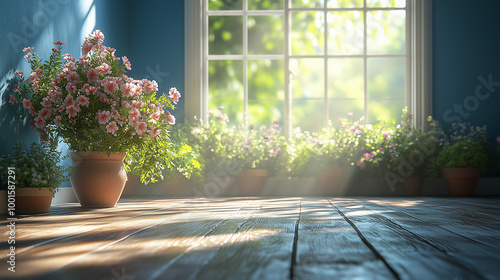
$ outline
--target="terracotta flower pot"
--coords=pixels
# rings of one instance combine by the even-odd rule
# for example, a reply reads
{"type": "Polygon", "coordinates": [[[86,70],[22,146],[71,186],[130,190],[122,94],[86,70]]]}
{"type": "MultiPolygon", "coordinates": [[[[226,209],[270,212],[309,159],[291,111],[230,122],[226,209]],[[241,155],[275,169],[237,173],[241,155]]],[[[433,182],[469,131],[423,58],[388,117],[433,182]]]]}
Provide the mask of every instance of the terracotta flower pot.
{"type": "Polygon", "coordinates": [[[54,193],[47,188],[36,189],[38,188],[20,188],[15,190],[15,214],[31,214],[44,213],[50,211],[51,201],[54,193]]]}
{"type": "Polygon", "coordinates": [[[479,179],[481,175],[479,168],[444,168],[442,171],[442,175],[447,183],[450,194],[454,196],[473,196],[479,179]]]}
{"type": "Polygon", "coordinates": [[[104,153],[94,152],[72,152],[70,155],[72,160],[73,172],[70,180],[76,196],[83,207],[114,207],[119,199],[123,190],[127,179],[127,175],[122,162],[127,153],[111,153],[109,157],[104,153]]]}
{"type": "Polygon", "coordinates": [[[420,195],[421,190],[424,178],[420,176],[410,176],[403,182],[403,186],[405,190],[406,195],[412,196],[416,196],[420,195]]]}
{"type": "Polygon", "coordinates": [[[334,166],[326,169],[318,174],[318,181],[324,195],[346,195],[347,188],[353,175],[355,168],[353,167],[346,167],[334,166]]]}
{"type": "Polygon", "coordinates": [[[264,186],[266,180],[268,176],[268,169],[243,169],[236,177],[236,183],[239,189],[241,195],[246,196],[256,196],[260,195],[264,186]]]}

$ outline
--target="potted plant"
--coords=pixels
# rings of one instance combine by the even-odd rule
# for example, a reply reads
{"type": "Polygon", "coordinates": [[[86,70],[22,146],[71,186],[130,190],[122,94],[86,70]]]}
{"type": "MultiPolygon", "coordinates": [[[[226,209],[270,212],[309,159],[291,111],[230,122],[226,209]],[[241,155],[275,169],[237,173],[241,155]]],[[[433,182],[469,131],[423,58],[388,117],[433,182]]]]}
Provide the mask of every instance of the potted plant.
{"type": "Polygon", "coordinates": [[[26,214],[44,213],[49,211],[53,195],[57,192],[61,183],[67,180],[67,168],[59,164],[61,152],[57,150],[57,144],[53,143],[45,145],[34,143],[25,146],[22,142],[17,142],[12,148],[11,153],[6,153],[0,157],[0,177],[3,185],[8,185],[8,196],[15,196],[15,213],[26,214]]]}
{"type": "MultiPolygon", "coordinates": [[[[324,128],[311,142],[311,148],[313,156],[320,171],[318,174],[318,181],[325,195],[345,195],[349,184],[353,176],[357,159],[360,157],[365,144],[364,125],[361,124],[362,120],[354,122],[345,118],[341,118],[339,127],[334,127],[330,122],[328,127],[324,128]]],[[[352,117],[351,112],[347,116],[352,117]]]]}
{"type": "Polygon", "coordinates": [[[471,126],[463,124],[453,124],[450,140],[439,154],[437,158],[437,166],[442,167],[442,175],[446,181],[450,194],[454,196],[473,196],[479,179],[481,175],[486,173],[489,169],[493,160],[492,154],[487,147],[487,143],[486,126],[482,127],[477,127],[471,126]]]}
{"type": "MultiPolygon", "coordinates": [[[[121,58],[115,56],[116,50],[103,45],[104,35],[97,29],[85,39],[82,45],[82,56],[76,59],[67,54],[61,56],[62,42],[56,42],[48,61],[42,62],[37,55],[31,53],[33,48],[24,48],[32,70],[28,78],[24,78],[22,71],[16,71],[21,77],[21,85],[17,87],[18,94],[13,99],[13,103],[21,103],[32,119],[31,124],[39,133],[42,141],[54,141],[61,138],[70,147],[73,170],[71,180],[75,193],[82,206],[93,207],[113,207],[121,195],[127,177],[123,162],[125,158],[135,154],[140,160],[136,168],[141,175],[141,181],[145,183],[154,182],[160,177],[163,168],[167,167],[171,154],[168,150],[168,128],[175,123],[175,117],[166,109],[174,109],[180,95],[174,87],[170,91],[168,97],[164,94],[157,98],[156,93],[158,86],[156,82],[144,79],[136,80],[125,75],[126,70],[131,70],[131,63],[125,56],[121,58]]],[[[127,170],[129,160],[125,160],[127,170]]]]}
{"type": "Polygon", "coordinates": [[[241,170],[236,177],[236,183],[241,194],[245,196],[251,196],[260,195],[270,170],[274,166],[281,151],[281,143],[283,139],[280,137],[279,122],[275,121],[268,129],[264,124],[257,129],[254,125],[249,125],[248,130],[240,129],[235,145],[236,151],[235,157],[241,170]]]}
{"type": "Polygon", "coordinates": [[[208,196],[216,196],[228,190],[232,184],[234,177],[238,171],[238,167],[234,159],[235,153],[234,144],[237,131],[235,127],[228,127],[229,119],[227,114],[223,113],[224,108],[222,106],[215,110],[208,111],[208,122],[204,123],[202,119],[195,119],[194,122],[186,122],[176,131],[182,131],[183,135],[188,139],[188,143],[199,152],[204,162],[204,166],[203,175],[205,179],[205,187],[211,186],[209,188],[197,193],[208,196]]]}

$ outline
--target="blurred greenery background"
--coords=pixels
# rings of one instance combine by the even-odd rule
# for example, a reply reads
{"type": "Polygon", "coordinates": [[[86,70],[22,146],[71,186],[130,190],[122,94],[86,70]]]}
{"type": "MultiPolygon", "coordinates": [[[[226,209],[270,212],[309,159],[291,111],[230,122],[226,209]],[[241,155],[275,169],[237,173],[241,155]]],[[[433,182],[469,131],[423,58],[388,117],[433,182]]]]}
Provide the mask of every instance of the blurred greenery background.
{"type": "MultiPolygon", "coordinates": [[[[291,8],[333,8],[337,10],[305,10],[291,10],[291,18],[289,65],[292,105],[292,127],[300,126],[303,130],[318,131],[326,124],[326,118],[334,122],[352,111],[354,119],[365,115],[367,122],[374,122],[380,119],[392,120],[398,118],[405,103],[406,40],[405,31],[405,0],[367,0],[367,7],[372,9],[363,12],[364,0],[291,0],[291,8]],[[365,80],[365,54],[367,75],[365,80]],[[392,10],[375,8],[397,8],[392,10]]],[[[209,45],[209,55],[242,55],[246,48],[248,56],[246,73],[248,82],[248,124],[267,125],[276,120],[284,124],[285,76],[285,34],[283,12],[263,15],[252,15],[252,10],[284,10],[284,0],[248,0],[249,15],[210,15],[208,31],[209,45]],[[251,55],[278,55],[279,59],[254,59],[251,55]],[[244,21],[247,27],[247,46],[243,47],[244,21]]],[[[222,106],[233,124],[241,124],[244,120],[244,60],[221,59],[209,61],[209,110],[222,106]]],[[[209,10],[241,11],[243,7],[243,0],[209,0],[209,10]]]]}

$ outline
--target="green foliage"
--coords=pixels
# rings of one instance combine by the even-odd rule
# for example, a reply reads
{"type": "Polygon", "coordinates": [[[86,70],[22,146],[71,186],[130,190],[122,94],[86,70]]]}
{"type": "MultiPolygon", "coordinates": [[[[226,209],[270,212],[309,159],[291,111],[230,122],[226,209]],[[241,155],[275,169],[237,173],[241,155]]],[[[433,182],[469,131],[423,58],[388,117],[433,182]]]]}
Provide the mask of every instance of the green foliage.
{"type": "Polygon", "coordinates": [[[197,151],[187,144],[180,142],[175,142],[172,145],[172,151],[174,155],[171,162],[173,167],[170,169],[166,169],[164,173],[164,177],[168,179],[174,180],[178,180],[183,178],[183,177],[199,185],[204,183],[203,169],[203,160],[200,155],[197,151]]]}
{"type": "Polygon", "coordinates": [[[44,145],[36,143],[26,145],[22,142],[17,142],[12,148],[11,153],[4,153],[0,158],[0,178],[3,186],[7,185],[8,177],[8,167],[15,167],[15,188],[47,188],[54,193],[58,191],[60,184],[68,180],[68,174],[69,168],[60,165],[61,152],[57,148],[57,144],[44,145]]]}
{"type": "Polygon", "coordinates": [[[463,123],[458,124],[454,123],[446,140],[444,148],[439,154],[436,160],[436,172],[441,172],[441,168],[462,168],[469,167],[480,168],[482,174],[485,174],[492,167],[494,159],[494,155],[493,151],[487,142],[487,135],[486,126],[481,127],[463,123]]]}

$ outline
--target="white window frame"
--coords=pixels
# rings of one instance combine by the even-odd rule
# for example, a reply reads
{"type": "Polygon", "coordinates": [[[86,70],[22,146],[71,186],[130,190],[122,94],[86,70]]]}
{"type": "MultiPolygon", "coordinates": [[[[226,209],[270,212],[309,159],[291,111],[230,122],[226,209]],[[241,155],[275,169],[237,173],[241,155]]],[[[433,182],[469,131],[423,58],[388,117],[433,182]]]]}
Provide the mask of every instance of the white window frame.
{"type": "MultiPolygon", "coordinates": [[[[421,128],[426,124],[426,119],[432,112],[432,34],[432,0],[407,0],[407,22],[412,23],[406,28],[407,58],[407,76],[406,84],[407,90],[406,103],[409,109],[415,116],[414,125],[421,128]]],[[[205,120],[208,107],[208,72],[203,61],[208,55],[208,41],[205,37],[206,32],[203,27],[208,28],[208,23],[204,23],[204,12],[206,8],[206,0],[185,0],[185,110],[185,120],[191,120],[196,116],[205,120]]],[[[289,136],[291,131],[291,114],[290,79],[289,75],[285,75],[285,106],[284,111],[285,135],[289,136]]],[[[252,55],[251,57],[256,59],[263,58],[275,58],[284,59],[285,69],[289,69],[288,61],[290,51],[285,51],[285,55],[252,55]]],[[[225,56],[210,55],[211,59],[241,59],[245,62],[248,58],[244,50],[243,55],[225,56]]],[[[244,107],[246,111],[248,106],[247,79],[244,78],[244,107]]],[[[243,19],[243,48],[247,48],[246,21],[243,19]]],[[[275,11],[252,11],[251,14],[275,14],[275,11]]],[[[289,43],[288,32],[285,32],[285,48],[290,49],[289,43]]],[[[284,16],[285,25],[290,25],[289,18],[284,16]]],[[[285,10],[289,10],[289,1],[285,0],[285,10]]],[[[243,72],[245,78],[247,68],[244,64],[243,72]]],[[[234,14],[242,15],[241,11],[234,14]]],[[[215,15],[217,11],[209,12],[215,15]]],[[[365,80],[366,82],[366,66],[365,68],[365,80]]],[[[365,94],[367,86],[365,81],[365,94]]],[[[243,16],[248,15],[244,11],[243,16]]],[[[325,113],[326,119],[329,114],[325,113]]],[[[325,58],[326,54],[320,56],[325,58]]]]}

